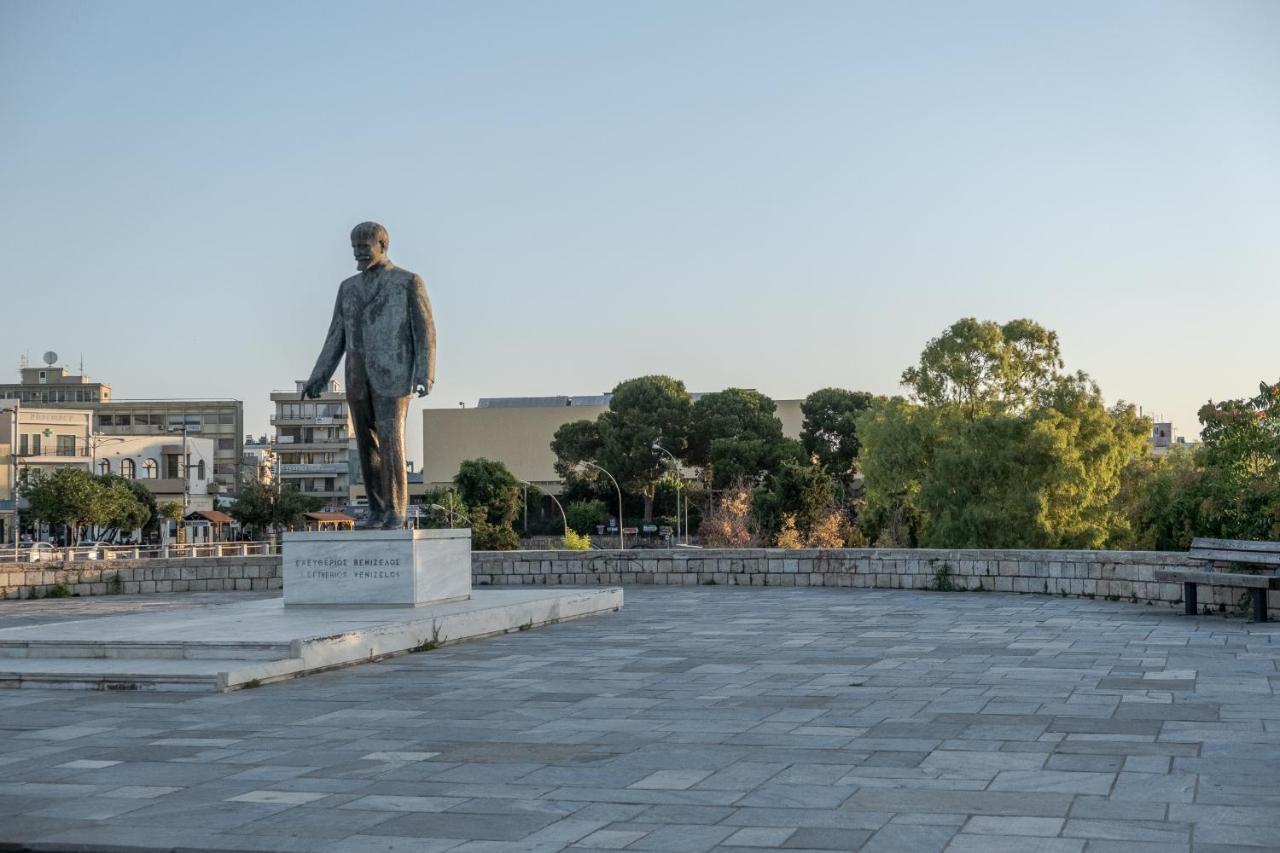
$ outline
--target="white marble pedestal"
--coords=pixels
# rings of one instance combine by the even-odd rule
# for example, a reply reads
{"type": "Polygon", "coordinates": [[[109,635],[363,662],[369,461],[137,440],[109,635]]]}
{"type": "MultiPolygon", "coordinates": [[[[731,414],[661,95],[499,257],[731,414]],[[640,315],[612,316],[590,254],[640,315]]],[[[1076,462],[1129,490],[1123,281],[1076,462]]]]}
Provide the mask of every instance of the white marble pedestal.
{"type": "Polygon", "coordinates": [[[284,605],[340,605],[411,606],[465,600],[471,595],[471,546],[469,529],[433,529],[425,530],[369,530],[284,533],[282,542],[284,605]]]}

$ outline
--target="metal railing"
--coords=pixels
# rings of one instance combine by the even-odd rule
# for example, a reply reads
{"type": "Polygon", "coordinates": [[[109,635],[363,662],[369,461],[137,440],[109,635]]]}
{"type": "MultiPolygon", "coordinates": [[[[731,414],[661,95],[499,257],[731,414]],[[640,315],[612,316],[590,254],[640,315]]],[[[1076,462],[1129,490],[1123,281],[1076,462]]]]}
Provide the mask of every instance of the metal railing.
{"type": "Polygon", "coordinates": [[[89,448],[79,447],[69,448],[65,447],[45,446],[40,448],[20,447],[16,454],[19,458],[36,457],[67,457],[88,458],[90,454],[89,448]]]}
{"type": "Polygon", "coordinates": [[[0,567],[5,563],[38,563],[61,564],[77,562],[149,559],[179,559],[225,557],[268,556],[280,554],[280,545],[270,542],[224,542],[211,543],[175,544],[151,546],[85,545],[70,547],[51,546],[46,543],[31,545],[0,547],[0,567]]]}

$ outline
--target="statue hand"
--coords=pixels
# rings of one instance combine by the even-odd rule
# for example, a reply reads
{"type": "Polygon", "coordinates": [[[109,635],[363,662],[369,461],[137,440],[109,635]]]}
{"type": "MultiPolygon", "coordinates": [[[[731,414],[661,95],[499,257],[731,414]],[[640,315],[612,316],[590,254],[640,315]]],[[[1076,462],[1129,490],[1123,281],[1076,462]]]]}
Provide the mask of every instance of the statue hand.
{"type": "Polygon", "coordinates": [[[414,388],[416,395],[420,398],[428,395],[433,385],[433,382],[429,381],[425,384],[419,383],[415,384],[414,388]]]}
{"type": "Polygon", "coordinates": [[[305,384],[302,393],[302,399],[316,399],[320,397],[323,392],[326,383],[318,380],[312,379],[305,384]]]}

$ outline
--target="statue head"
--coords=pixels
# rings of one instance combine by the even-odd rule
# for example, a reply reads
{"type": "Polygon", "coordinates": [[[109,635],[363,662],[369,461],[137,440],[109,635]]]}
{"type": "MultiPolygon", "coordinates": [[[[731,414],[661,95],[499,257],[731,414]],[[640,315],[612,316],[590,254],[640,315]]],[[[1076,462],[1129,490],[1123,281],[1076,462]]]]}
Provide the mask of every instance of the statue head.
{"type": "Polygon", "coordinates": [[[369,268],[386,262],[389,243],[388,233],[382,225],[369,221],[355,226],[351,233],[351,243],[358,270],[363,271],[369,268]]]}

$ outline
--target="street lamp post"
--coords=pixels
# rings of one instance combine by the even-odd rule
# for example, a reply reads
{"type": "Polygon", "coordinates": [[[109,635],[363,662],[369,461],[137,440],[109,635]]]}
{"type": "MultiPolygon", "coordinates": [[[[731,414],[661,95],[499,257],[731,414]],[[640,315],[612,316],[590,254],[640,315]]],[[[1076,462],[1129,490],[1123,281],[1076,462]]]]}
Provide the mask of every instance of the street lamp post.
{"type": "Polygon", "coordinates": [[[582,464],[596,469],[604,473],[613,483],[618,495],[618,503],[619,509],[618,518],[619,540],[620,550],[625,550],[625,541],[623,531],[624,522],[623,519],[623,504],[622,493],[617,481],[612,474],[602,467],[590,461],[583,460],[582,464]]]}
{"type": "Polygon", "coordinates": [[[129,437],[115,437],[94,435],[90,437],[91,455],[91,472],[96,474],[97,470],[96,459],[98,447],[102,444],[114,442],[124,442],[129,440],[129,437]]]}
{"type": "Polygon", "coordinates": [[[449,521],[451,530],[454,526],[453,521],[455,514],[470,526],[471,520],[466,516],[461,513],[454,510],[435,503],[426,505],[430,508],[439,510],[445,513],[449,521]]]}
{"type": "MultiPolygon", "coordinates": [[[[554,495],[542,487],[530,482],[524,481],[520,481],[523,485],[536,489],[552,499],[561,513],[564,526],[564,534],[567,539],[569,529],[567,521],[567,516],[562,505],[554,495]]],[[[526,501],[526,512],[527,510],[527,499],[526,501]]]]}
{"type": "MultiPolygon", "coordinates": [[[[681,494],[683,487],[683,480],[680,473],[679,462],[670,451],[661,446],[656,440],[652,445],[652,449],[665,454],[671,461],[676,478],[677,501],[676,514],[677,526],[676,537],[678,542],[680,536],[680,525],[681,494]]],[[[684,528],[685,545],[688,544],[687,500],[684,501],[686,514],[684,528]]]]}

